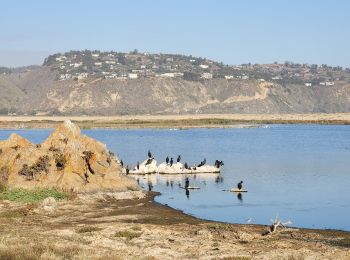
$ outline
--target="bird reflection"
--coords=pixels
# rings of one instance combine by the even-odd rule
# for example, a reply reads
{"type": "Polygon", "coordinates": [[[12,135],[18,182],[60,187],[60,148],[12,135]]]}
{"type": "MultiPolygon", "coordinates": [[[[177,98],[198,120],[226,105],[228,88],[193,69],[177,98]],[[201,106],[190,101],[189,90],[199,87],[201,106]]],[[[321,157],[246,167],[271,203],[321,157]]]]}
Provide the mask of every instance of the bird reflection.
{"type": "Polygon", "coordinates": [[[190,193],[188,189],[185,190],[185,191],[187,199],[189,199],[189,197],[190,193]]]}
{"type": "Polygon", "coordinates": [[[237,199],[242,203],[243,202],[243,198],[242,193],[238,192],[240,193],[237,193],[237,199]]]}
{"type": "Polygon", "coordinates": [[[170,182],[170,186],[173,188],[174,181],[173,183],[172,179],[170,182]]]}
{"type": "Polygon", "coordinates": [[[151,181],[148,181],[148,191],[152,191],[153,185],[151,181]]]}
{"type": "Polygon", "coordinates": [[[223,183],[224,178],[223,177],[218,175],[215,179],[215,183],[223,183]]]}

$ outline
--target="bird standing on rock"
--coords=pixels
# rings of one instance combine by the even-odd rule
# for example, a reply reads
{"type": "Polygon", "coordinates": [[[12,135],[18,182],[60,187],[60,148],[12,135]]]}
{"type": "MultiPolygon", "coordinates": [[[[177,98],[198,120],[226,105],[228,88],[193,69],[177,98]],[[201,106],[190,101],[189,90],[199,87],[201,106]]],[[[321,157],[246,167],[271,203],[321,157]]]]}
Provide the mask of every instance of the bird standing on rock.
{"type": "Polygon", "coordinates": [[[177,162],[180,162],[181,158],[181,155],[178,155],[177,160],[177,162]]]}
{"type": "Polygon", "coordinates": [[[174,165],[173,164],[173,158],[171,158],[170,161],[170,166],[174,165]]]}
{"type": "Polygon", "coordinates": [[[152,158],[152,155],[149,149],[148,151],[148,158],[152,158]]]}
{"type": "Polygon", "coordinates": [[[243,181],[241,181],[237,184],[237,188],[240,190],[241,190],[243,186],[242,187],[243,181]]]}

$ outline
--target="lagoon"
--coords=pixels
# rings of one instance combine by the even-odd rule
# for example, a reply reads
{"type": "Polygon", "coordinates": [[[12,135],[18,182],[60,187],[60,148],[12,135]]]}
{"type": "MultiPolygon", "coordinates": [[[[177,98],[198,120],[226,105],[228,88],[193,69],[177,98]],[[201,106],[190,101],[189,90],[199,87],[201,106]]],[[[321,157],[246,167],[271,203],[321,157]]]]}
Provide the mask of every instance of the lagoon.
{"type": "MultiPolygon", "coordinates": [[[[311,228],[350,230],[348,218],[350,211],[350,126],[326,125],[269,125],[265,127],[252,128],[194,129],[183,130],[171,129],[133,129],[123,130],[105,129],[83,130],[84,133],[103,142],[128,165],[135,165],[146,158],[148,149],[150,149],[158,163],[165,161],[166,156],[176,158],[180,153],[183,161],[193,166],[205,158],[212,165],[216,159],[223,160],[225,164],[220,175],[188,175],[191,185],[198,186],[202,189],[190,191],[188,194],[178,186],[184,183],[185,176],[151,175],[137,178],[146,191],[150,188],[162,194],[156,198],[157,202],[168,205],[200,218],[235,223],[267,224],[277,216],[283,220],[292,220],[293,226],[311,228]],[[235,187],[240,180],[244,180],[244,187],[249,191],[241,196],[223,190],[235,187]]],[[[34,130],[0,130],[0,139],[6,139],[13,131],[36,143],[41,143],[49,134],[51,130],[34,130]]]]}

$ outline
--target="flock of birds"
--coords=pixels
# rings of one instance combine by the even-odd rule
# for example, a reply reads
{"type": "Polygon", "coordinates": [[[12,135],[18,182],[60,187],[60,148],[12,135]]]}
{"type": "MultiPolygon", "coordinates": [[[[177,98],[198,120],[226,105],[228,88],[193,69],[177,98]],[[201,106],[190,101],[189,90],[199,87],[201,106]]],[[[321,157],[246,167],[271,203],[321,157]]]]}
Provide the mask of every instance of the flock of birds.
{"type": "MultiPolygon", "coordinates": [[[[184,163],[184,168],[187,169],[196,169],[196,167],[201,167],[205,165],[206,163],[206,159],[205,157],[203,161],[202,161],[197,165],[192,167],[188,166],[187,162],[184,163]]],[[[154,158],[150,150],[147,151],[148,158],[145,164],[146,165],[151,164],[154,159],[154,158]]],[[[171,157],[167,156],[165,160],[166,164],[171,166],[175,163],[173,157],[171,157]]],[[[237,190],[234,191],[236,192],[243,191],[243,181],[240,181],[237,185],[237,190]]],[[[224,161],[216,160],[214,164],[216,166],[215,167],[219,168],[224,165],[224,161]]],[[[189,182],[189,178],[185,178],[185,184],[184,189],[188,190],[190,187],[189,182]]],[[[176,161],[178,164],[181,160],[181,155],[178,155],[176,161]]],[[[129,167],[127,164],[126,169],[126,173],[128,176],[129,172],[129,167]]],[[[124,167],[124,163],[121,159],[120,163],[122,167],[124,167]]],[[[139,166],[139,162],[137,162],[136,168],[139,169],[140,165],[139,166]]]]}

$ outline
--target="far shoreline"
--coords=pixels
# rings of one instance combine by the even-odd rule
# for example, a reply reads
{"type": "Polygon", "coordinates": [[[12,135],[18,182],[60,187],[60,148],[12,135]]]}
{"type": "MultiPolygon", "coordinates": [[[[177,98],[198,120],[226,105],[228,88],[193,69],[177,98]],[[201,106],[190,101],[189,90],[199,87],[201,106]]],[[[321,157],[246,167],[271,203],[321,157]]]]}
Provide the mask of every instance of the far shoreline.
{"type": "Polygon", "coordinates": [[[199,114],[177,115],[136,115],[114,116],[0,116],[0,129],[27,129],[40,128],[42,129],[53,128],[65,120],[70,120],[78,125],[83,129],[105,128],[120,129],[158,128],[174,128],[178,129],[201,128],[253,128],[271,124],[308,124],[331,125],[350,125],[350,113],[333,113],[331,114],[199,114]]]}

